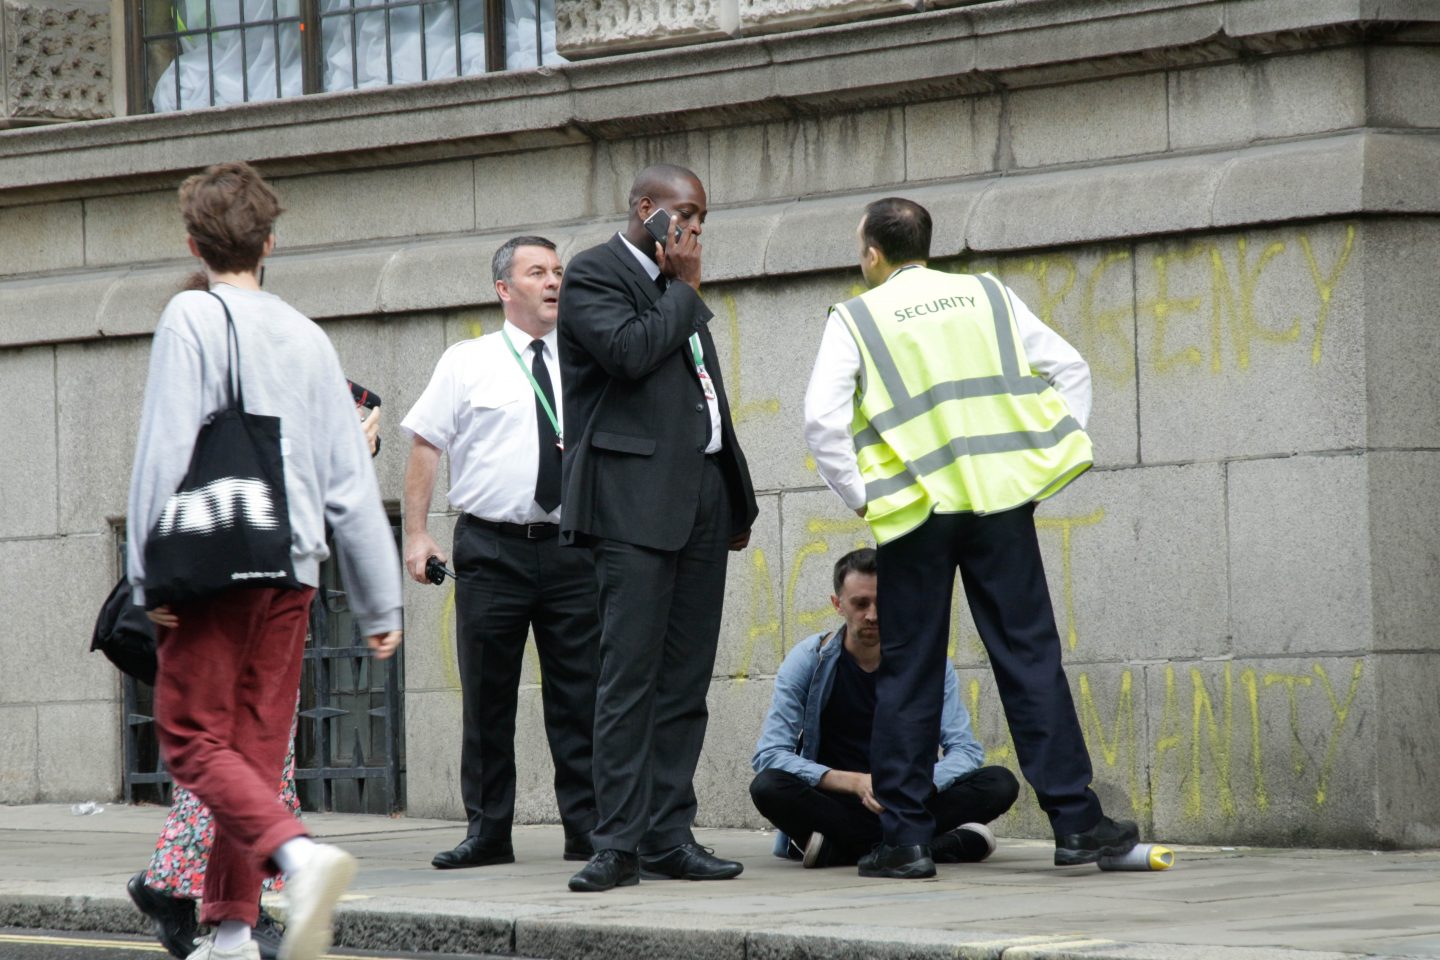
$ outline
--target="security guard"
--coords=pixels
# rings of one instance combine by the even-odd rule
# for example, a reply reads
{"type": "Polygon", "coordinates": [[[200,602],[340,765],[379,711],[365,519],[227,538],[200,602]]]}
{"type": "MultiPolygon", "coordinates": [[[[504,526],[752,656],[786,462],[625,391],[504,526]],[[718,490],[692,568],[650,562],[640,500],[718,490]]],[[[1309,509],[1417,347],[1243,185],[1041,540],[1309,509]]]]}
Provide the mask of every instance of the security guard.
{"type": "Polygon", "coordinates": [[[870,291],[832,308],[805,399],[806,439],[823,480],[869,523],[878,545],[881,657],[872,745],[874,794],[882,807],[883,842],[859,863],[861,876],[917,878],[935,874],[928,846],[935,826],[927,809],[939,727],[955,572],[958,566],[974,621],[989,655],[1021,768],[1050,819],[1056,842],[1055,865],[1083,864],[1131,849],[1139,837],[1134,823],[1106,818],[1090,785],[1093,771],[1061,662],[1061,649],[1033,520],[1035,503],[1054,494],[1091,466],[1091,444],[1083,428],[1091,402],[1089,366],[991,275],[956,275],[928,269],[931,215],[914,201],[888,197],[868,205],[858,228],[861,269],[870,291]]]}

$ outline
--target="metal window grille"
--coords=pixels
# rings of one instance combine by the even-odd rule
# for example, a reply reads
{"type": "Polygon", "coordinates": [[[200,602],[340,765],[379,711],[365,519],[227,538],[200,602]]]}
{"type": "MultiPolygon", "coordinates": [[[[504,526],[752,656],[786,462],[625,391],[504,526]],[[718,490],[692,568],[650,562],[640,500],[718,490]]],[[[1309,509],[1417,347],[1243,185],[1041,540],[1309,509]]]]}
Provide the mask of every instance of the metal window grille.
{"type": "Polygon", "coordinates": [[[489,71],[525,69],[562,61],[554,54],[555,0],[126,0],[131,113],[161,112],[472,75],[489,71]]]}
{"type": "MultiPolygon", "coordinates": [[[[404,698],[403,648],[387,661],[374,661],[348,610],[332,545],[331,558],[321,565],[321,583],[312,606],[301,677],[294,777],[303,810],[378,813],[392,813],[405,808],[404,698]]],[[[172,782],[159,751],[153,716],[153,690],[147,685],[127,676],[123,678],[124,752],[123,797],[126,802],[169,802],[172,782]]],[[[124,527],[117,527],[119,569],[124,569],[125,542],[124,527]]],[[[399,520],[392,517],[392,531],[399,545],[399,520]]]]}

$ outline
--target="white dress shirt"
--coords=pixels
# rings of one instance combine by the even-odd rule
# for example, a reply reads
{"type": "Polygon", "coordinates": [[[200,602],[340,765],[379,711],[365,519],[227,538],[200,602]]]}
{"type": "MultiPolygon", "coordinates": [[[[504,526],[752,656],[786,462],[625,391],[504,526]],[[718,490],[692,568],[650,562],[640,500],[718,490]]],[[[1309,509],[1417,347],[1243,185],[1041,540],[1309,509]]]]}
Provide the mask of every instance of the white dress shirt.
{"type": "MultiPolygon", "coordinates": [[[[507,320],[501,331],[453,345],[442,355],[426,388],[402,422],[402,428],[448,453],[450,478],[448,498],[453,508],[486,520],[512,523],[559,522],[560,508],[548,513],[535,503],[535,487],[539,463],[535,393],[525,372],[533,364],[532,338],[507,320]],[[524,367],[517,363],[501,334],[508,336],[524,367]]],[[[543,339],[545,360],[555,395],[555,412],[563,430],[560,371],[556,349],[556,332],[552,329],[543,339]]]]}
{"type": "MultiPolygon", "coordinates": [[[[714,396],[707,396],[706,400],[709,410],[711,425],[710,438],[704,452],[708,454],[716,453],[721,449],[722,433],[717,389],[714,396]]],[[[660,269],[657,263],[645,255],[622,234],[617,234],[653,282],[660,274],[660,269]]],[[[692,334],[693,340],[698,344],[698,334],[692,334]]],[[[687,345],[687,350],[692,349],[687,345]]]]}
{"type": "MultiPolygon", "coordinates": [[[[804,400],[805,438],[822,479],[852,510],[864,507],[866,499],[851,431],[862,364],[860,351],[844,321],[832,310],[829,316],[804,400]]],[[[1007,287],[1024,352],[1033,372],[1047,381],[1059,392],[1082,429],[1088,420],[1092,399],[1090,369],[1077,350],[1045,324],[1007,287]]]]}

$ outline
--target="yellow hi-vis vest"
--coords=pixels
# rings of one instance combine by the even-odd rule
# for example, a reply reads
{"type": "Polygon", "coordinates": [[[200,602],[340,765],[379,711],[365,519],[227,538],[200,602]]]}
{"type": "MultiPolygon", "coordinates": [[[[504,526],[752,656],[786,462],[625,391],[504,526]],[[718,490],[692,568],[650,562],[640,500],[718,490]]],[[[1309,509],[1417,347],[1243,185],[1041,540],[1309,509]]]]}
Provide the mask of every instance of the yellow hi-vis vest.
{"type": "Polygon", "coordinates": [[[992,275],[957,275],[914,266],[900,271],[878,287],[833,308],[848,326],[862,356],[862,376],[852,429],[859,469],[866,488],[866,517],[878,543],[887,542],[919,526],[932,512],[989,514],[1052,496],[1093,464],[1091,442],[1057,391],[1030,369],[1005,288],[992,275]]]}

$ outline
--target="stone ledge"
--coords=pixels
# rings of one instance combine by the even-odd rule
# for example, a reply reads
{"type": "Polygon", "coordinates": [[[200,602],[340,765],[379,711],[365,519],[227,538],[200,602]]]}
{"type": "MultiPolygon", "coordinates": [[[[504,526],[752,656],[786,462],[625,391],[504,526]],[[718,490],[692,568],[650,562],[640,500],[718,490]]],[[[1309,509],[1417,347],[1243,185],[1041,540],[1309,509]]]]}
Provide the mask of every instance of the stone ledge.
{"type": "MultiPolygon", "coordinates": [[[[1355,133],[1235,151],[1017,175],[992,176],[901,189],[936,214],[934,257],[1134,240],[1138,238],[1367,214],[1440,213],[1440,181],[1416,172],[1440,168],[1440,135],[1355,133]]],[[[495,248],[516,231],[510,231],[283,253],[271,261],[269,288],[315,319],[472,307],[496,302],[492,287],[475,276],[475,264],[487,264],[495,248]]],[[[192,267],[179,259],[118,270],[62,272],[0,282],[0,347],[149,334],[162,306],[192,267]]],[[[881,194],[871,190],[721,210],[711,216],[706,281],[714,283],[854,268],[853,232],[863,204],[881,194]]],[[[620,221],[610,219],[541,227],[567,257],[610,236],[620,221]]]]}
{"type": "Polygon", "coordinates": [[[511,151],[878,106],[906,104],[984,89],[1009,88],[1230,59],[1246,55],[1357,42],[1385,30],[1384,20],[1440,25],[1440,8],[1409,0],[1363,3],[1358,0],[1319,0],[1267,17],[1250,0],[1006,0],[856,24],[517,72],[368,91],[317,95],[282,101],[0,133],[0,203],[9,204],[116,192],[174,179],[177,173],[240,154],[261,162],[271,176],[511,151]],[[666,90],[666,102],[658,106],[635,97],[637,84],[666,90]]]}

